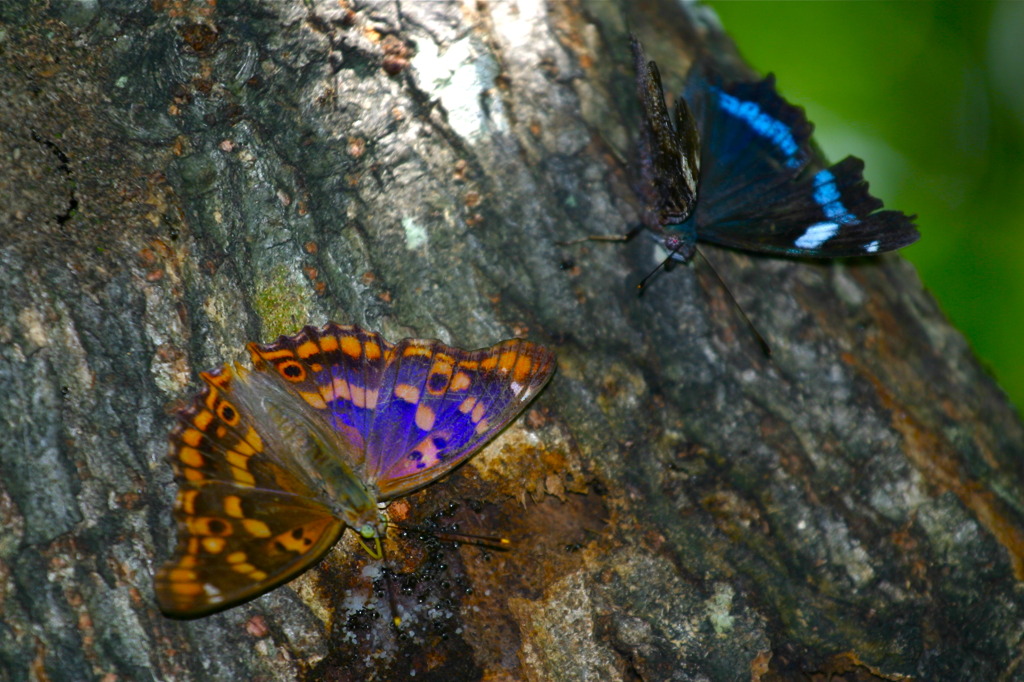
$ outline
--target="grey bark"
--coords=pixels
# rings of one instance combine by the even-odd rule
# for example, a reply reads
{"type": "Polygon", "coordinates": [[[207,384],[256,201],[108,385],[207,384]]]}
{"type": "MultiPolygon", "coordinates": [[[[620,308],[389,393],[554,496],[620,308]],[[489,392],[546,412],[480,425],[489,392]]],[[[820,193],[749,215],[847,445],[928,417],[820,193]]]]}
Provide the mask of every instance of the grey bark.
{"type": "Polygon", "coordinates": [[[636,30],[676,92],[694,53],[704,49],[735,73],[744,69],[711,13],[691,5],[619,2],[236,2],[54,3],[48,7],[0,5],[0,217],[0,677],[7,679],[437,679],[1013,679],[1021,676],[1024,569],[1022,427],[1011,406],[898,254],[862,262],[816,264],[704,248],[775,353],[767,360],[717,282],[699,264],[665,273],[640,297],[634,285],[656,262],[650,242],[558,246],[560,240],[622,231],[638,218],[629,165],[637,115],[626,31],[636,30]],[[519,334],[556,348],[560,371],[529,412],[469,465],[393,507],[395,515],[513,539],[505,553],[409,537],[388,541],[391,582],[368,577],[378,567],[345,538],[315,570],[245,605],[195,622],[169,621],[154,606],[151,575],[174,545],[172,473],[164,457],[173,412],[198,391],[197,372],[243,358],[244,344],[330,320],[378,329],[390,340],[419,335],[473,348],[519,334]],[[405,624],[390,628],[390,593],[405,624]]]}

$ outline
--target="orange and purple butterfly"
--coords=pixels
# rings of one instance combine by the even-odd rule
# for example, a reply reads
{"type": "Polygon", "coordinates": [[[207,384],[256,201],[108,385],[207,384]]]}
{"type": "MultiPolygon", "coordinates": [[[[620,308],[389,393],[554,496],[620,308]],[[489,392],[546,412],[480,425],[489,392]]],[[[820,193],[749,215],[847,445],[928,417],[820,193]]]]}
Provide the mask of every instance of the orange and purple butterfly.
{"type": "Polygon", "coordinates": [[[259,596],[310,568],[334,545],[346,527],[352,528],[369,555],[378,559],[388,524],[379,505],[428,485],[467,460],[513,420],[543,388],[556,368],[553,352],[529,341],[511,339],[484,349],[465,351],[434,340],[406,339],[392,345],[375,332],[331,323],[267,344],[248,344],[253,370],[236,365],[200,374],[207,386],[191,406],[179,412],[179,422],[170,435],[170,458],[179,487],[175,508],[179,540],[173,556],[155,575],[155,594],[162,612],[176,618],[193,618],[219,611],[259,596]]]}

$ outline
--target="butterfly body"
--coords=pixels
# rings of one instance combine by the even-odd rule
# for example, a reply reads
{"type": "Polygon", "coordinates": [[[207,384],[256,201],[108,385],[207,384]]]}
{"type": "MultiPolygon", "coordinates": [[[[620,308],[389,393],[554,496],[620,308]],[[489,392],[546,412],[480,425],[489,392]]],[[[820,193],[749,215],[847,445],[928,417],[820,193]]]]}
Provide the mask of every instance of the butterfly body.
{"type": "Polygon", "coordinates": [[[309,568],[335,543],[347,526],[378,546],[388,527],[378,505],[425,486],[463,462],[506,426],[545,384],[555,367],[551,352],[527,341],[511,340],[478,351],[465,351],[430,340],[406,339],[395,344],[359,327],[330,324],[267,344],[249,344],[253,370],[235,366],[200,374],[207,388],[180,417],[170,437],[170,457],[179,487],[175,510],[180,540],[172,558],[155,576],[155,590],[160,608],[169,615],[186,618],[205,615],[253,598],[309,568]]]}
{"type": "Polygon", "coordinates": [[[675,122],[668,116],[656,63],[647,61],[638,40],[632,42],[642,114],[640,191],[646,205],[642,223],[679,260],[690,260],[699,240],[744,250],[794,257],[829,258],[870,255],[900,248],[919,239],[911,218],[898,211],[882,211],[882,202],[869,194],[861,160],[852,156],[825,168],[811,141],[812,127],[801,108],[790,105],[777,93],[772,75],[759,82],[722,83],[716,75],[705,76],[703,64],[692,68],[682,98],[677,102],[675,122]]]}

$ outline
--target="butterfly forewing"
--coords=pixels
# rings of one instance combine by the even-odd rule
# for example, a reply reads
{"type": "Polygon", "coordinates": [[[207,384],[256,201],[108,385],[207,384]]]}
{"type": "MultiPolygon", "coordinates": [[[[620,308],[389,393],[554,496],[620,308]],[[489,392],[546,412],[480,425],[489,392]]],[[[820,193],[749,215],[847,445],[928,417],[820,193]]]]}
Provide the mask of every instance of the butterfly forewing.
{"type": "Polygon", "coordinates": [[[694,121],[685,103],[680,101],[677,107],[675,125],[670,115],[665,100],[659,71],[655,63],[647,60],[639,41],[634,36],[631,43],[637,76],[636,87],[641,106],[640,165],[640,189],[654,213],[644,218],[649,227],[656,228],[665,224],[682,222],[689,216],[697,196],[697,181],[699,170],[699,139],[694,121]]]}
{"type": "Polygon", "coordinates": [[[469,352],[446,346],[437,341],[407,340],[396,345],[395,361],[382,390],[381,404],[370,435],[368,454],[371,465],[368,476],[374,480],[382,500],[408,493],[440,477],[478,450],[525,408],[529,401],[545,384],[554,370],[554,359],[550,351],[526,341],[510,340],[487,349],[469,352]]]}
{"type": "Polygon", "coordinates": [[[352,442],[356,459],[349,464],[359,470],[363,465],[362,457],[365,450],[365,440],[376,409],[379,387],[386,367],[391,358],[393,346],[376,333],[363,330],[358,327],[330,323],[321,329],[307,327],[293,337],[283,336],[270,345],[250,344],[249,348],[255,367],[272,369],[294,388],[297,395],[322,414],[325,419],[352,442]]]}

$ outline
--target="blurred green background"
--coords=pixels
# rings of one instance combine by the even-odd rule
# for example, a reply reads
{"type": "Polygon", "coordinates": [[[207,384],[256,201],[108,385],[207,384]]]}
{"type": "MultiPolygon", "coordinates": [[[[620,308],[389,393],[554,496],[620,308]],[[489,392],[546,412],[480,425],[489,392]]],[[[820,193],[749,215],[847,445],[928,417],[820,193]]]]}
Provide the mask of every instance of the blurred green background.
{"type": "Polygon", "coordinates": [[[815,139],[832,162],[851,154],[864,158],[872,192],[889,206],[916,215],[922,240],[900,252],[915,265],[923,281],[1019,409],[1024,406],[1024,363],[1020,346],[1024,323],[1024,10],[1024,2],[851,2],[748,2],[708,0],[748,61],[763,74],[774,71],[781,94],[793,103],[803,106],[816,127],[815,139]]]}

